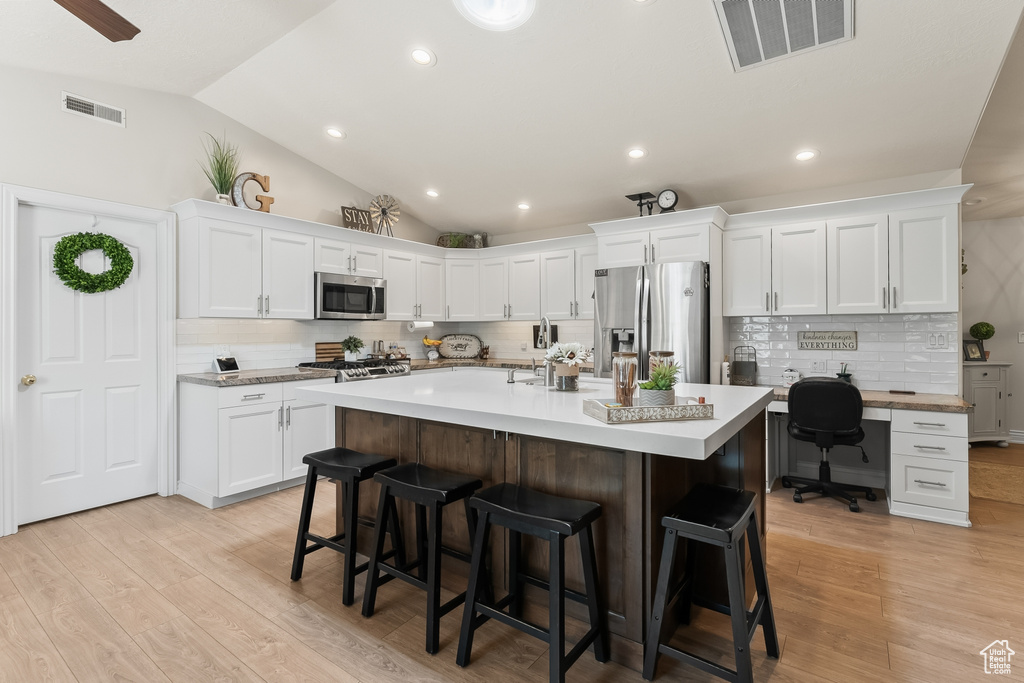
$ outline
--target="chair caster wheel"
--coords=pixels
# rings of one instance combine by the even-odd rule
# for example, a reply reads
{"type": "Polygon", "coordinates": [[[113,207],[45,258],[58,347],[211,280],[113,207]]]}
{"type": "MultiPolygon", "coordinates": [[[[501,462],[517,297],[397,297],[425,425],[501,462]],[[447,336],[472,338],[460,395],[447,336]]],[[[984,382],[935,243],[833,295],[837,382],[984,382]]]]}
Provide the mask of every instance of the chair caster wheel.
{"type": "Polygon", "coordinates": [[[855,501],[854,501],[849,504],[849,508],[851,512],[859,512],[860,508],[857,502],[855,501]]]}
{"type": "Polygon", "coordinates": [[[799,493],[794,493],[793,498],[794,502],[798,503],[802,503],[803,502],[802,495],[799,493]]]}
{"type": "Polygon", "coordinates": [[[865,494],[866,501],[876,501],[877,497],[875,493],[870,491],[865,494]]]}
{"type": "Polygon", "coordinates": [[[781,484],[783,488],[791,488],[793,487],[792,483],[789,479],[788,477],[782,477],[781,480],[781,484]]]}

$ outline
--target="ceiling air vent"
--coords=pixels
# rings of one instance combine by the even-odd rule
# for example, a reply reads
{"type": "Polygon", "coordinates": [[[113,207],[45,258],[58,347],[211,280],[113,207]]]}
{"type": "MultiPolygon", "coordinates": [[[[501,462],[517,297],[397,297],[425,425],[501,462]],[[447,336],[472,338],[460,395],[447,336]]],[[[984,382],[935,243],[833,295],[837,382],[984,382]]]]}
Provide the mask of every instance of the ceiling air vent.
{"type": "Polygon", "coordinates": [[[113,107],[66,92],[62,92],[62,111],[99,120],[123,127],[125,127],[125,110],[113,107]]]}
{"type": "Polygon", "coordinates": [[[799,52],[835,44],[853,38],[853,0],[714,0],[735,70],[739,71],[790,56],[799,52]]]}

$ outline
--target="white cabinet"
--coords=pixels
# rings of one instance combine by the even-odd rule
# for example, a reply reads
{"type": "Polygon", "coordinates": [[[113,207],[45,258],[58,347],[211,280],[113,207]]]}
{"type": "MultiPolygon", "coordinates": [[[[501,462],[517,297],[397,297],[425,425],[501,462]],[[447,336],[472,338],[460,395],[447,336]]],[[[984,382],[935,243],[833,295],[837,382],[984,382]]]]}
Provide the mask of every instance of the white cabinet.
{"type": "Polygon", "coordinates": [[[380,248],[324,238],[315,238],[314,243],[314,270],[318,272],[325,272],[379,278],[384,277],[383,255],[384,250],[380,248]]]}
{"type": "Polygon", "coordinates": [[[333,447],[335,442],[333,406],[295,399],[295,389],[335,381],[328,378],[311,380],[226,387],[216,387],[184,383],[179,383],[179,493],[208,507],[217,507],[249,497],[299,483],[297,478],[305,476],[306,467],[301,461],[305,454],[333,447]]]}
{"type": "Polygon", "coordinates": [[[479,320],[508,320],[508,285],[509,281],[508,272],[508,259],[504,257],[481,259],[479,263],[479,320]]]}
{"type": "Polygon", "coordinates": [[[974,407],[974,411],[968,415],[968,438],[969,442],[982,441],[996,441],[1000,447],[1007,447],[1010,434],[1007,413],[1010,362],[964,362],[963,369],[963,399],[974,407]]]}
{"type": "Polygon", "coordinates": [[[597,266],[597,250],[594,246],[548,252],[540,255],[541,314],[552,320],[579,319],[592,319],[594,312],[594,272],[597,266]]]}
{"type": "Polygon", "coordinates": [[[958,309],[959,256],[958,213],[956,205],[912,209],[884,214],[828,221],[828,245],[829,313],[911,313],[952,312],[958,309]]]}
{"type": "Polygon", "coordinates": [[[771,228],[765,227],[724,232],[723,253],[723,316],[753,316],[770,314],[771,266],[771,228]]]}
{"type": "Polygon", "coordinates": [[[445,259],[446,309],[444,319],[451,321],[474,321],[479,319],[480,311],[480,262],[475,259],[445,259]]]}
{"type": "Polygon", "coordinates": [[[604,235],[598,236],[598,267],[607,268],[677,261],[710,261],[711,224],[702,224],[683,227],[664,228],[656,230],[604,235]]]}
{"type": "Polygon", "coordinates": [[[890,513],[902,516],[969,527],[969,497],[967,415],[963,413],[897,410],[893,409],[890,438],[890,513]]]}
{"type": "Polygon", "coordinates": [[[444,259],[396,251],[386,250],[383,257],[384,265],[383,275],[387,282],[388,291],[387,312],[387,320],[444,320],[444,259]]]}
{"type": "MultiPolygon", "coordinates": [[[[481,259],[479,263],[479,311],[478,320],[531,320],[540,318],[540,256],[534,253],[522,255],[481,259]]],[[[453,316],[457,310],[454,305],[452,310],[453,316]]],[[[458,310],[469,310],[461,306],[458,310]]]]}
{"type": "Polygon", "coordinates": [[[271,318],[310,319],[314,318],[313,281],[313,237],[297,233],[258,228],[234,222],[202,217],[182,221],[179,233],[181,256],[179,260],[179,317],[271,318]]]}

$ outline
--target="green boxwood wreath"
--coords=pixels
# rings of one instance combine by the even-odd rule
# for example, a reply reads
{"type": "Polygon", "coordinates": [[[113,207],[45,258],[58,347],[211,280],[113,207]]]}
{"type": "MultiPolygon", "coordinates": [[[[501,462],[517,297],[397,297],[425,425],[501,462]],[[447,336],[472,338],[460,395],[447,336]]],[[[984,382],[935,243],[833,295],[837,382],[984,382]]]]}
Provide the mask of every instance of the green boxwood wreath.
{"type": "Polygon", "coordinates": [[[120,287],[130,275],[134,266],[134,261],[129,251],[119,240],[106,234],[83,232],[63,237],[55,246],[53,260],[54,272],[69,288],[86,293],[97,293],[111,290],[120,287]],[[108,270],[95,274],[84,271],[77,265],[76,260],[83,252],[101,248],[111,265],[108,270]]]}

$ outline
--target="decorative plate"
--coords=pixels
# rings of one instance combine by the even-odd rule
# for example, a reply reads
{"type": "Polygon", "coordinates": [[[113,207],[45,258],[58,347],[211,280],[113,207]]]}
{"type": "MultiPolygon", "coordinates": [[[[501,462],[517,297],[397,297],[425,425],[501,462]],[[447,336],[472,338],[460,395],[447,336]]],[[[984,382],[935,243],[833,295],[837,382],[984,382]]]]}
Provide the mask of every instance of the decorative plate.
{"type": "Polygon", "coordinates": [[[441,337],[441,344],[438,348],[440,355],[445,358],[463,359],[474,358],[478,356],[482,347],[481,340],[474,335],[466,334],[449,334],[441,337]]]}

